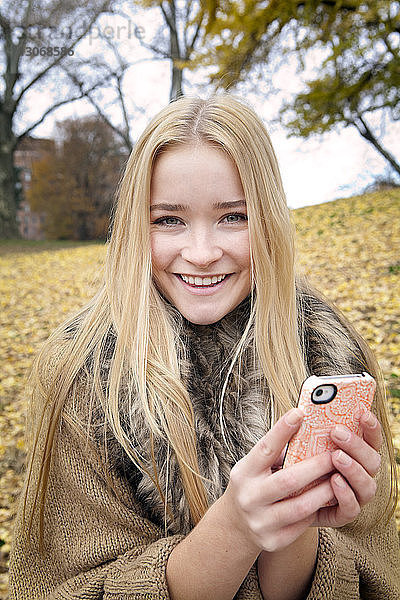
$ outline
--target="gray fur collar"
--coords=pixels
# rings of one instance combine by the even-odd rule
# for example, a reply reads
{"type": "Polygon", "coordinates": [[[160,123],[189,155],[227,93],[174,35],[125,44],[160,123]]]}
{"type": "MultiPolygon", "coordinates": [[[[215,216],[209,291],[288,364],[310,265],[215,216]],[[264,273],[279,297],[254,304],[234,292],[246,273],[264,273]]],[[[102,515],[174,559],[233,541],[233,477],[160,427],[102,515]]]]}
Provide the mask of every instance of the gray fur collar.
{"type": "MultiPolygon", "coordinates": [[[[167,310],[171,318],[178,320],[182,328],[182,340],[186,349],[186,357],[180,360],[181,376],[188,390],[194,408],[196,436],[198,441],[198,458],[200,473],[210,481],[204,483],[210,505],[221,496],[227,485],[232,466],[245,455],[266,431],[270,421],[268,390],[255,389],[260,382],[260,373],[251,366],[251,355],[247,350],[243,353],[244,369],[240,375],[236,370],[231,373],[223,404],[224,440],[220,420],[220,395],[231,360],[230,353],[240,338],[250,315],[250,296],[216,324],[208,325],[195,325],[186,320],[175,307],[167,303],[167,310]],[[238,383],[241,390],[240,395],[236,394],[238,383]]],[[[139,503],[144,515],[151,519],[167,534],[182,533],[187,534],[192,527],[188,505],[185,498],[176,459],[165,441],[159,438],[154,439],[156,461],[160,487],[167,496],[168,504],[173,513],[173,518],[166,511],[158,491],[149,475],[139,472],[126,455],[115,438],[107,432],[107,453],[120,475],[129,482],[134,491],[135,501],[139,503]]],[[[141,405],[125,406],[121,398],[121,415],[125,415],[123,426],[140,456],[152,474],[149,438],[149,431],[141,405]]]]}
{"type": "MultiPolygon", "coordinates": [[[[194,407],[200,473],[210,481],[205,485],[210,505],[222,495],[228,483],[230,471],[234,464],[249,451],[270,427],[271,419],[268,387],[258,367],[254,368],[251,350],[244,351],[244,371],[239,374],[236,366],[229,379],[222,410],[224,424],[225,440],[222,432],[220,418],[220,395],[230,361],[231,352],[243,331],[250,313],[250,295],[237,307],[217,323],[210,325],[195,325],[184,319],[171,304],[167,308],[173,317],[181,319],[184,333],[184,342],[188,350],[188,357],[181,365],[182,376],[190,395],[194,407]]],[[[167,500],[173,512],[172,520],[166,512],[157,489],[149,476],[138,471],[123,451],[118,442],[111,436],[107,443],[109,460],[113,462],[119,474],[128,480],[134,492],[135,499],[141,507],[144,515],[161,527],[165,534],[187,533],[193,528],[175,457],[170,452],[165,440],[155,439],[155,455],[159,476],[159,484],[164,493],[168,489],[167,500]]],[[[360,372],[366,368],[355,357],[362,359],[360,348],[350,338],[345,325],[325,303],[311,294],[303,293],[298,296],[308,374],[326,374],[360,372]],[[336,329],[337,336],[334,343],[325,337],[319,326],[322,319],[336,329]],[[337,350],[338,344],[349,349],[345,359],[337,350]]],[[[133,407],[121,406],[122,414],[129,412],[131,418],[124,419],[126,430],[152,473],[149,448],[149,434],[142,408],[136,403],[133,407]]]]}
{"type": "MultiPolygon", "coordinates": [[[[223,404],[224,435],[220,423],[220,396],[230,362],[228,355],[238,341],[248,319],[250,307],[248,298],[233,311],[216,324],[208,325],[195,325],[182,318],[185,341],[188,351],[188,361],[181,365],[181,372],[191,398],[195,415],[195,426],[198,443],[198,456],[200,473],[209,480],[205,485],[210,505],[222,495],[228,483],[231,467],[265,434],[270,420],[268,391],[263,394],[255,389],[261,374],[250,366],[250,354],[244,353],[246,367],[241,375],[235,370],[230,376],[223,404]],[[238,383],[241,391],[237,394],[238,383]]],[[[155,453],[160,474],[160,483],[165,494],[168,467],[168,502],[174,511],[174,522],[167,518],[167,528],[170,533],[188,533],[192,527],[175,456],[169,454],[165,442],[157,440],[155,453]]],[[[148,476],[143,476],[136,490],[136,497],[150,513],[152,519],[164,526],[164,509],[156,489],[148,476]]],[[[146,443],[146,434],[143,430],[142,444],[146,443]]]]}

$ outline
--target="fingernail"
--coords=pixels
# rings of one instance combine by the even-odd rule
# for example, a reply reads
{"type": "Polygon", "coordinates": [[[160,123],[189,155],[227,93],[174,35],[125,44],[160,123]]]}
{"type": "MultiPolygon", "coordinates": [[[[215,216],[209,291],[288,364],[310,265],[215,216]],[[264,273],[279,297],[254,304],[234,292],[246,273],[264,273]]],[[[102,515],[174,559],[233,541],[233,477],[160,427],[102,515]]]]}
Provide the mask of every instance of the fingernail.
{"type": "Polygon", "coordinates": [[[333,429],[333,433],[336,438],[341,441],[345,442],[349,441],[351,436],[349,431],[344,427],[340,425],[338,425],[333,429]]]}
{"type": "Polygon", "coordinates": [[[344,479],[343,478],[343,477],[338,474],[336,474],[334,478],[335,483],[341,488],[344,488],[346,484],[344,479]]]}
{"type": "Polygon", "coordinates": [[[364,417],[364,422],[369,426],[367,427],[374,428],[377,424],[378,423],[377,419],[373,413],[369,412],[367,416],[364,417]]]}
{"type": "Polygon", "coordinates": [[[293,426],[298,424],[304,416],[302,412],[298,409],[293,409],[286,414],[285,418],[285,422],[289,425],[293,426]]]}
{"type": "Polygon", "coordinates": [[[336,458],[338,462],[342,464],[347,466],[350,465],[352,460],[348,455],[341,451],[340,451],[336,454],[336,458]]]}

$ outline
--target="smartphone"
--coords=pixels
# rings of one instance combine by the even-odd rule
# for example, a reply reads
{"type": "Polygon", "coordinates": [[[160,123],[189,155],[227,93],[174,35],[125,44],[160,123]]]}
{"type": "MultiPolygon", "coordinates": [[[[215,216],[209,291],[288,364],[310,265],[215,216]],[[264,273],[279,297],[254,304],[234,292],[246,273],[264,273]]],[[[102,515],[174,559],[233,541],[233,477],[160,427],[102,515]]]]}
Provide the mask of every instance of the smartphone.
{"type": "MultiPolygon", "coordinates": [[[[283,463],[283,469],[307,458],[323,453],[328,450],[333,451],[338,448],[330,436],[330,431],[336,424],[342,424],[358,435],[362,435],[359,420],[355,415],[359,411],[366,412],[370,410],[376,389],[376,383],[373,377],[365,372],[359,374],[355,374],[331,376],[311,376],[303,382],[299,395],[298,406],[305,414],[301,427],[291,439],[287,447],[283,463]]],[[[320,478],[299,491],[296,495],[316,485],[324,478],[320,478]]]]}

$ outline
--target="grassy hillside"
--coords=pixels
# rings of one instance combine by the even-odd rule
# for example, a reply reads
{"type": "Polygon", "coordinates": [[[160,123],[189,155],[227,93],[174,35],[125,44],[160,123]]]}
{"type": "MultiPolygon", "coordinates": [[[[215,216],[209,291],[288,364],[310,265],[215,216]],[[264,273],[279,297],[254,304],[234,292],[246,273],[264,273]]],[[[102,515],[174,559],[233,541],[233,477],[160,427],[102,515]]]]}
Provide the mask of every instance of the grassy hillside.
{"type": "MultiPolygon", "coordinates": [[[[398,359],[400,352],[399,318],[400,314],[400,190],[390,190],[295,210],[293,216],[298,235],[299,269],[308,275],[313,284],[333,300],[366,339],[376,353],[388,384],[392,431],[400,457],[400,371],[398,359]]],[[[55,327],[93,295],[101,275],[105,249],[103,245],[62,242],[0,242],[0,283],[1,313],[5,324],[0,341],[0,359],[2,378],[0,385],[0,600],[5,600],[7,593],[7,564],[13,519],[13,503],[20,489],[24,452],[24,417],[27,398],[25,379],[34,354],[55,327]]]]}
{"type": "Polygon", "coordinates": [[[397,416],[400,411],[400,371],[399,367],[400,339],[400,189],[394,189],[294,210],[293,215],[298,237],[298,256],[299,270],[307,275],[313,284],[324,292],[328,298],[334,301],[370,345],[376,354],[388,385],[392,412],[397,416]]]}

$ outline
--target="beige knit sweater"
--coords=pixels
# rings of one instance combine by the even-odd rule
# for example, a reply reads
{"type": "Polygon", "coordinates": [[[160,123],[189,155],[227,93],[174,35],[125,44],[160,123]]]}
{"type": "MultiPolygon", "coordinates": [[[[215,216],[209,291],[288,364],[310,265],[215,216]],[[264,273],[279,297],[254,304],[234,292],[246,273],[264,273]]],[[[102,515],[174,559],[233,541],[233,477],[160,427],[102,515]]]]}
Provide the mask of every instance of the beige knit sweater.
{"type": "MultiPolygon", "coordinates": [[[[167,600],[169,596],[166,581],[166,563],[171,552],[188,531],[183,524],[177,530],[171,525],[166,535],[157,514],[161,514],[162,506],[158,507],[148,484],[135,487],[131,478],[109,460],[106,464],[94,445],[87,445],[70,415],[78,413],[83,420],[87,412],[87,398],[85,385],[78,385],[66,404],[60,424],[54,460],[51,470],[45,515],[45,555],[40,555],[35,543],[29,544],[22,523],[22,503],[18,508],[10,561],[10,600],[101,600],[167,600]],[[115,488],[111,491],[104,476],[104,468],[110,474],[115,488]]],[[[393,518],[388,525],[378,520],[384,509],[388,480],[387,462],[385,455],[378,479],[378,492],[374,502],[365,507],[355,522],[340,529],[321,528],[315,574],[307,600],[400,600],[400,569],[398,536],[393,518]]],[[[207,353],[226,347],[236,326],[237,309],[214,327],[188,327],[189,334],[201,342],[196,347],[196,352],[207,352],[199,360],[210,377],[216,375],[208,363],[207,353]]],[[[236,600],[262,600],[255,563],[235,596],[236,600]]],[[[243,421],[257,402],[248,389],[241,399],[243,421]]],[[[315,367],[321,360],[311,334],[307,342],[309,350],[314,343],[315,361],[310,363],[310,372],[330,373],[335,370],[315,367]]],[[[214,440],[204,461],[209,462],[219,446],[214,440]]],[[[207,433],[218,438],[215,422],[207,433]]],[[[251,439],[238,453],[243,454],[255,441],[251,439]]],[[[256,439],[262,434],[255,425],[256,439]]],[[[181,505],[176,507],[177,513],[184,512],[181,505]]],[[[204,382],[204,373],[197,372],[204,382]]],[[[244,437],[251,437],[244,428],[244,437]]],[[[227,463],[224,467],[226,485],[227,463]]],[[[210,474],[205,463],[204,472],[210,474]]],[[[315,305],[309,316],[315,314],[315,305]]],[[[318,310],[328,310],[318,305],[318,310]]],[[[257,422],[253,414],[250,420],[257,422]]]]}

